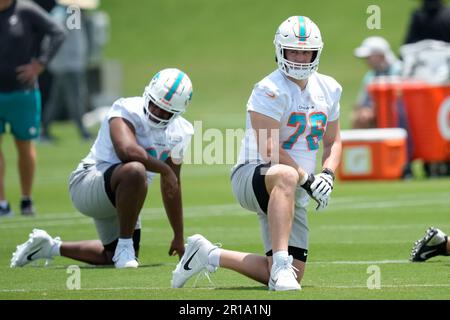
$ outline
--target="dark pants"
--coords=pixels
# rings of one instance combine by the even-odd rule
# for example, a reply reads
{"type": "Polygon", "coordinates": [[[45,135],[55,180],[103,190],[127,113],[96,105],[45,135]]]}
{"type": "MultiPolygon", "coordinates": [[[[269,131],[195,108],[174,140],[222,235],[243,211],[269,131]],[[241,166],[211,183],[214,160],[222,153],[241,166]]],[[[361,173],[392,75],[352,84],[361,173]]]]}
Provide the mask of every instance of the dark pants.
{"type": "Polygon", "coordinates": [[[70,119],[74,120],[79,130],[81,137],[86,138],[90,136],[89,131],[83,126],[82,119],[86,109],[88,89],[86,83],[86,76],[84,72],[54,72],[50,94],[43,116],[43,120],[42,127],[44,134],[49,135],[49,129],[51,122],[55,120],[59,113],[61,107],[66,106],[70,119]]]}

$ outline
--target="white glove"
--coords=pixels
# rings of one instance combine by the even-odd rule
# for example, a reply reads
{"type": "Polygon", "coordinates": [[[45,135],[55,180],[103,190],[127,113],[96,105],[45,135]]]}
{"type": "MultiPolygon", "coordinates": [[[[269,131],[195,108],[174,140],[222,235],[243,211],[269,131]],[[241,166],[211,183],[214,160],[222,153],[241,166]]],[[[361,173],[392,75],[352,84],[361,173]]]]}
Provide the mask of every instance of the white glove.
{"type": "Polygon", "coordinates": [[[309,174],[307,179],[306,182],[301,185],[301,187],[305,189],[308,194],[312,199],[316,201],[317,205],[316,210],[320,210],[325,208],[327,206],[328,202],[328,197],[321,197],[321,199],[320,200],[312,195],[312,191],[311,187],[315,180],[316,179],[314,175],[310,174],[309,174]]]}
{"type": "Polygon", "coordinates": [[[328,205],[330,198],[330,196],[323,196],[319,198],[315,198],[318,204],[316,208],[316,211],[320,211],[325,209],[328,205]]]}
{"type": "Polygon", "coordinates": [[[325,169],[321,174],[315,175],[315,179],[313,183],[311,185],[312,196],[317,199],[325,198],[329,197],[333,189],[333,185],[334,177],[325,169]]]}

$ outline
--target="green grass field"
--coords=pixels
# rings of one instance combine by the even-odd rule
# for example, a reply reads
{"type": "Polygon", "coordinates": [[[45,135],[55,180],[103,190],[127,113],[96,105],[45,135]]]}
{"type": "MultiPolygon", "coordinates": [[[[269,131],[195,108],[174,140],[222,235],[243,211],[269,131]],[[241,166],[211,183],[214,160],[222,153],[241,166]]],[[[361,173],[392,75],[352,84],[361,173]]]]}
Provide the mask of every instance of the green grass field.
{"type": "MultiPolygon", "coordinates": [[[[58,125],[56,133],[65,141],[55,146],[37,145],[40,156],[35,197],[39,215],[35,218],[28,219],[17,216],[0,220],[0,299],[243,299],[450,299],[449,257],[437,257],[425,263],[414,264],[407,261],[413,241],[422,236],[427,226],[434,225],[449,231],[450,179],[417,180],[405,182],[337,182],[332,202],[326,211],[316,214],[312,207],[309,214],[310,230],[310,253],[302,291],[293,293],[270,293],[266,287],[227,270],[220,269],[212,277],[215,287],[204,278],[198,278],[197,287],[193,289],[194,279],[189,281],[185,289],[170,289],[171,273],[178,259],[167,255],[171,232],[161,204],[157,183],[152,187],[142,216],[143,222],[142,247],[140,257],[142,267],[136,270],[116,270],[112,268],[93,268],[59,256],[46,268],[43,263],[18,269],[9,269],[10,256],[17,244],[26,241],[28,234],[34,227],[43,228],[54,236],[61,236],[63,240],[93,239],[97,236],[91,220],[74,211],[67,194],[67,175],[90,146],[79,143],[71,125],[58,125]],[[68,290],[65,283],[68,279],[67,267],[74,264],[81,266],[81,290],[68,290]],[[368,290],[368,266],[379,266],[381,273],[381,289],[368,290]]],[[[186,165],[183,173],[185,213],[185,235],[201,233],[214,242],[221,242],[225,248],[262,253],[258,222],[254,214],[239,207],[232,197],[228,176],[229,166],[202,166],[186,165]]],[[[10,166],[7,177],[8,194],[18,194],[17,175],[10,166]]],[[[6,156],[8,163],[14,163],[15,157],[13,153],[6,156]]],[[[10,198],[17,212],[18,196],[10,198]]],[[[13,150],[10,139],[5,140],[7,150],[13,150]]]]}
{"type": "MultiPolygon", "coordinates": [[[[26,219],[19,216],[0,220],[0,299],[200,299],[204,300],[271,299],[450,299],[450,257],[437,257],[425,263],[415,264],[408,262],[412,242],[423,236],[427,226],[434,225],[450,233],[450,179],[421,179],[419,169],[416,179],[404,182],[337,182],[331,203],[326,211],[316,214],[312,207],[309,214],[310,232],[310,254],[301,292],[276,293],[268,292],[266,287],[227,270],[220,269],[212,277],[214,287],[204,278],[199,279],[194,289],[192,280],[182,289],[170,289],[170,277],[178,259],[167,254],[171,237],[171,229],[162,209],[157,180],[152,186],[142,214],[143,228],[140,257],[142,267],[136,270],[116,270],[112,268],[94,268],[63,258],[57,258],[47,267],[40,265],[14,269],[8,268],[11,255],[17,245],[27,240],[29,232],[36,226],[67,241],[96,238],[95,228],[89,219],[76,212],[71,204],[67,189],[68,176],[91,146],[81,143],[72,124],[62,123],[55,126],[55,135],[60,138],[56,145],[38,145],[38,163],[34,196],[38,212],[37,218],[26,219]],[[81,267],[81,290],[67,290],[66,283],[68,279],[67,267],[75,264],[81,267]],[[368,290],[369,266],[379,266],[381,273],[381,289],[368,290]]],[[[256,1],[206,0],[179,1],[109,0],[101,3],[112,18],[111,40],[106,52],[107,57],[122,62],[124,73],[122,95],[141,95],[143,88],[153,74],[163,67],[176,66],[186,71],[194,82],[194,99],[186,118],[192,121],[202,121],[204,128],[241,128],[244,124],[245,105],[254,83],[276,68],[272,42],[274,32],[279,23],[290,15],[303,14],[311,16],[321,28],[325,43],[319,71],[336,78],[344,87],[341,108],[342,129],[348,128],[349,114],[366,66],[352,56],[353,49],[368,35],[384,35],[397,50],[404,36],[409,15],[416,2],[408,0],[394,1],[345,0],[341,1],[280,1],[260,0],[256,1]],[[382,27],[379,31],[366,29],[367,7],[371,4],[378,4],[382,11],[382,27]]],[[[221,242],[225,248],[262,253],[258,222],[254,214],[239,207],[232,196],[229,178],[230,165],[185,165],[182,176],[185,211],[185,236],[200,232],[213,242],[221,242]]],[[[2,146],[7,164],[6,180],[7,196],[17,213],[20,194],[13,141],[9,135],[3,138],[2,146]]]]}

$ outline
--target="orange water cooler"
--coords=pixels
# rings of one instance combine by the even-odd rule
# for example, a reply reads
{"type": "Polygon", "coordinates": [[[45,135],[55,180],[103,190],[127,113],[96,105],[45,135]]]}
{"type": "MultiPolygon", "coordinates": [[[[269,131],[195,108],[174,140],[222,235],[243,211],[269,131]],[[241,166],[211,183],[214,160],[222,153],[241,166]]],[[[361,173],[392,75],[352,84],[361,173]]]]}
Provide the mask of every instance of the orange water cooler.
{"type": "Polygon", "coordinates": [[[392,82],[384,81],[381,81],[370,84],[368,89],[374,101],[378,128],[390,128],[398,126],[398,111],[400,106],[404,109],[409,129],[408,133],[412,141],[412,159],[421,159],[429,162],[450,161],[450,85],[436,85],[415,81],[396,81],[392,82]]]}
{"type": "Polygon", "coordinates": [[[342,158],[337,173],[339,179],[344,180],[365,180],[369,179],[388,180],[401,178],[404,167],[407,161],[407,134],[406,130],[399,128],[386,128],[382,129],[365,129],[341,130],[342,148],[342,158]]]}

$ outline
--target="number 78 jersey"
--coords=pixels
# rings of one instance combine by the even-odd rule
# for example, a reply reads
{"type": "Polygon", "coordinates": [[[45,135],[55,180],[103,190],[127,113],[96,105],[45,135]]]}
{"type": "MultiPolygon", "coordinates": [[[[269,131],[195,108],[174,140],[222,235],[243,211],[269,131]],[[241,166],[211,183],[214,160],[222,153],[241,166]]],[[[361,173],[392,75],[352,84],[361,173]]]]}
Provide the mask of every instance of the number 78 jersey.
{"type": "Polygon", "coordinates": [[[257,163],[263,161],[257,150],[256,140],[250,120],[249,111],[257,112],[280,122],[279,139],[279,147],[287,151],[296,163],[309,173],[313,173],[315,169],[316,157],[319,146],[327,127],[327,123],[338,120],[340,107],[339,102],[343,88],[332,78],[315,72],[309,77],[307,87],[303,90],[277,69],[255,85],[247,105],[246,134],[241,147],[238,163],[257,163]]]}

